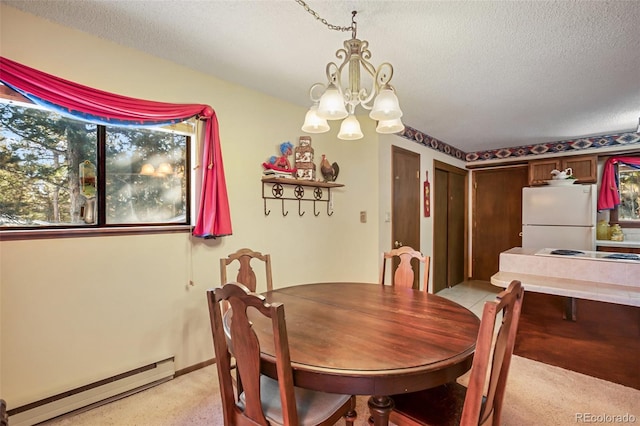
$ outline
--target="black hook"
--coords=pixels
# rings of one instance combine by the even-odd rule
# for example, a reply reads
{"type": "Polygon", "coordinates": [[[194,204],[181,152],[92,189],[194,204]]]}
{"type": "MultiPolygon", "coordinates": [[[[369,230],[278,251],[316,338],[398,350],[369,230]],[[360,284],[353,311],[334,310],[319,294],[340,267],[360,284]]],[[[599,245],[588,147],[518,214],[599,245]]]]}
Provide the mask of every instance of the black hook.
{"type": "Polygon", "coordinates": [[[285,213],[284,204],[284,199],[280,200],[282,201],[282,212],[283,216],[287,216],[289,212],[287,210],[285,213]]]}
{"type": "Polygon", "coordinates": [[[319,216],[320,212],[318,211],[316,211],[316,202],[314,199],[313,203],[314,209],[314,216],[319,216]]]}
{"type": "Polygon", "coordinates": [[[266,200],[267,199],[263,199],[264,203],[264,210],[265,216],[268,216],[270,214],[270,210],[267,211],[266,200]]]}
{"type": "Polygon", "coordinates": [[[301,200],[299,200],[299,216],[301,217],[307,212],[301,211],[301,200]]]}

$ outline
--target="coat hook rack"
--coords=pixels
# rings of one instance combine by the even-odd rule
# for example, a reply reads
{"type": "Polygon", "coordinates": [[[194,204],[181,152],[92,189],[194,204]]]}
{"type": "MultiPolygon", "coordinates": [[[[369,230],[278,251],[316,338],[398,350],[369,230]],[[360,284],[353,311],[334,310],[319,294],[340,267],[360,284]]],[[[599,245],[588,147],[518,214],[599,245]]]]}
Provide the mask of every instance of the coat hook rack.
{"type": "Polygon", "coordinates": [[[287,216],[289,212],[285,210],[285,200],[298,201],[298,213],[300,218],[307,213],[303,210],[302,201],[313,201],[313,211],[316,218],[320,213],[316,207],[316,202],[323,202],[327,204],[327,215],[332,216],[334,212],[332,206],[331,188],[344,187],[344,185],[331,182],[320,182],[308,180],[302,180],[287,178],[278,178],[266,177],[262,179],[262,195],[264,203],[264,213],[267,217],[271,211],[267,209],[267,199],[276,200],[280,200],[282,204],[282,216],[287,216]],[[313,188],[313,191],[305,191],[305,188],[313,188]]]}

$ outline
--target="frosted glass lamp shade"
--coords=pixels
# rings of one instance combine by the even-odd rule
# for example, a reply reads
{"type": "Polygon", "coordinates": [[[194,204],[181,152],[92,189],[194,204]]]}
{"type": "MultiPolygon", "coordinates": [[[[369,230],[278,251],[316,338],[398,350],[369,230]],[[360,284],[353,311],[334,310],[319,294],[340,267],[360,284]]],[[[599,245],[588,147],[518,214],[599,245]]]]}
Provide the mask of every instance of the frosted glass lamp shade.
{"type": "Polygon", "coordinates": [[[320,99],[317,114],[321,118],[328,120],[335,120],[344,118],[348,116],[348,113],[345,106],[344,98],[338,89],[334,84],[329,84],[329,85],[320,99]]]}
{"type": "Polygon", "coordinates": [[[340,131],[337,137],[342,140],[354,140],[361,139],[363,136],[359,123],[355,116],[351,113],[341,124],[340,131]]]}
{"type": "Polygon", "coordinates": [[[320,118],[317,114],[318,105],[313,105],[306,114],[304,124],[303,122],[302,131],[309,133],[323,133],[331,130],[326,120],[327,119],[320,118]]]}
{"type": "Polygon", "coordinates": [[[400,132],[404,130],[404,126],[399,118],[392,120],[383,120],[379,121],[376,130],[378,133],[385,134],[392,134],[400,132]]]}
{"type": "Polygon", "coordinates": [[[392,89],[381,89],[375,99],[373,107],[369,115],[371,119],[382,121],[399,119],[403,114],[399,106],[399,101],[392,89]]]}

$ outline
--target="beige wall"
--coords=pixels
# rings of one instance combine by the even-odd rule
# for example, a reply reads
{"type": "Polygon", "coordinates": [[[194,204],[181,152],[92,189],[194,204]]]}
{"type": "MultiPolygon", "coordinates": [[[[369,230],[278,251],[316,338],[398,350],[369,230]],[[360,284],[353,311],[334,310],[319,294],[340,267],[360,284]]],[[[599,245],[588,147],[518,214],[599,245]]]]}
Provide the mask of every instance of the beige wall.
{"type": "MultiPolygon", "coordinates": [[[[337,140],[334,132],[311,136],[317,164],[322,153],[341,166],[338,182],[346,185],[334,191],[335,215],[313,217],[313,205],[305,205],[306,214],[299,218],[296,204],[286,204],[290,215],[282,217],[279,203],[267,200],[270,216],[263,213],[260,163],[277,152],[277,145],[288,140],[297,145],[305,109],[189,69],[0,5],[0,54],[17,62],[79,83],[129,96],[168,102],[203,103],[211,105],[217,113],[233,223],[233,235],[215,240],[194,239],[185,234],[172,234],[0,242],[0,394],[12,408],[173,355],[180,370],[213,357],[204,290],[219,284],[218,259],[243,246],[272,254],[275,287],[318,281],[344,280],[373,282],[377,280],[379,252],[390,247],[390,224],[384,222],[384,212],[390,211],[390,146],[394,144],[422,153],[422,169],[432,173],[433,158],[463,167],[461,162],[396,136],[378,137],[370,120],[362,119],[365,139],[349,142],[337,140]],[[368,223],[359,223],[359,211],[367,211],[368,223]]],[[[432,219],[422,218],[422,251],[431,254],[432,219]]]]}

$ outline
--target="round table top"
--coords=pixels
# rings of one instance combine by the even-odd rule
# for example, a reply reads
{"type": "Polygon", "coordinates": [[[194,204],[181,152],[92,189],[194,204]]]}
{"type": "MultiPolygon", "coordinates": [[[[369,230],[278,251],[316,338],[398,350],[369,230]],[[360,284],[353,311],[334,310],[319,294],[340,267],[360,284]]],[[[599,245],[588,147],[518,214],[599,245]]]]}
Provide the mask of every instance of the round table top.
{"type": "MultiPolygon", "coordinates": [[[[264,293],[267,301],[284,303],[287,330],[295,383],[300,386],[323,391],[367,395],[386,395],[423,389],[454,380],[470,368],[480,322],[477,316],[459,304],[439,296],[420,291],[376,284],[335,282],[291,286],[264,293]]],[[[270,320],[251,315],[254,330],[260,338],[263,363],[264,374],[275,375],[275,353],[271,336],[270,320]]]]}

